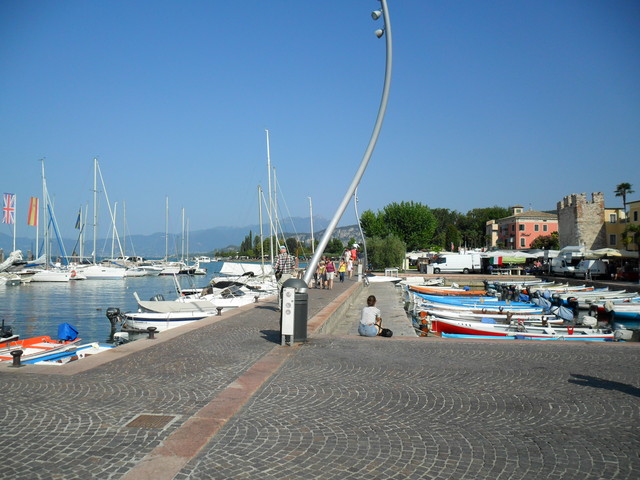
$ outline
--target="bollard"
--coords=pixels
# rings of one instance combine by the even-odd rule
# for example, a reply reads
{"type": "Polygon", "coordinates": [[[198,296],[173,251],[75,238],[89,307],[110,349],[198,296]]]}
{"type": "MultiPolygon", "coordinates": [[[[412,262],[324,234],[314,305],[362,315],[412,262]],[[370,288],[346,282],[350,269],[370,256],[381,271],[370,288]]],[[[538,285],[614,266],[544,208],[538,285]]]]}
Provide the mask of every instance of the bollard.
{"type": "Polygon", "coordinates": [[[22,366],[21,363],[21,355],[23,354],[23,350],[15,350],[10,352],[13,358],[13,361],[12,366],[14,367],[18,367],[22,366]]]}
{"type": "Polygon", "coordinates": [[[148,334],[149,334],[148,339],[155,339],[155,337],[154,335],[157,329],[157,327],[149,327],[147,328],[148,334]]]}
{"type": "Polygon", "coordinates": [[[221,315],[223,308],[224,307],[216,307],[217,312],[217,316],[221,316],[221,315]]]}
{"type": "Polygon", "coordinates": [[[259,297],[257,294],[254,298],[254,303],[258,303],[259,297]]]}

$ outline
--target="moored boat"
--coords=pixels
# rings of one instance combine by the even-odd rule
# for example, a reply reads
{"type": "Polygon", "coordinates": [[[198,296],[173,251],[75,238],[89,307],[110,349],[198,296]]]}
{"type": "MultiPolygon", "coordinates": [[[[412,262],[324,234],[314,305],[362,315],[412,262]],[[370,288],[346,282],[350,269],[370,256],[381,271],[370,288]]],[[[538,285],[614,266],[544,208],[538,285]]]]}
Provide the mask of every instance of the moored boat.
{"type": "Polygon", "coordinates": [[[587,340],[614,340],[614,335],[611,330],[594,329],[569,326],[565,327],[550,326],[542,327],[527,325],[520,322],[512,323],[508,325],[465,320],[446,319],[441,317],[431,317],[432,331],[442,333],[469,335],[492,336],[501,336],[543,338],[565,338],[587,340]]]}

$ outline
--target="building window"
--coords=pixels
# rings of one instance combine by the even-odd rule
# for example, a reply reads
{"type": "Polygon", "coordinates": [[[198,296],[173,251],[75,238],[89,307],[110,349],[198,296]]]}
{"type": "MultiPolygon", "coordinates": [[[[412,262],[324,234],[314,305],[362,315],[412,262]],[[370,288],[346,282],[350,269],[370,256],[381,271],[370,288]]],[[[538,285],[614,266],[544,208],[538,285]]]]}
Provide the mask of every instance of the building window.
{"type": "Polygon", "coordinates": [[[515,224],[511,225],[511,231],[514,232],[515,232],[515,224]]]}
{"type": "Polygon", "coordinates": [[[534,231],[537,232],[539,231],[539,226],[540,225],[536,224],[534,226],[534,231]]]}
{"type": "Polygon", "coordinates": [[[545,223],[545,225],[543,225],[543,231],[546,232],[548,231],[548,227],[545,223]]]}
{"type": "Polygon", "coordinates": [[[612,223],[616,223],[617,221],[617,215],[614,213],[612,213],[608,216],[610,217],[609,222],[612,223]]]}
{"type": "Polygon", "coordinates": [[[617,238],[616,234],[610,234],[609,237],[609,244],[610,246],[614,246],[617,245],[617,238]]]}
{"type": "Polygon", "coordinates": [[[634,211],[633,216],[633,221],[636,222],[638,221],[638,211],[636,211],[638,210],[634,211]]]}
{"type": "Polygon", "coordinates": [[[520,224],[519,227],[519,231],[523,231],[525,230],[525,226],[524,224],[520,224]]]}
{"type": "Polygon", "coordinates": [[[520,241],[520,247],[525,247],[525,238],[521,238],[520,241]]]}

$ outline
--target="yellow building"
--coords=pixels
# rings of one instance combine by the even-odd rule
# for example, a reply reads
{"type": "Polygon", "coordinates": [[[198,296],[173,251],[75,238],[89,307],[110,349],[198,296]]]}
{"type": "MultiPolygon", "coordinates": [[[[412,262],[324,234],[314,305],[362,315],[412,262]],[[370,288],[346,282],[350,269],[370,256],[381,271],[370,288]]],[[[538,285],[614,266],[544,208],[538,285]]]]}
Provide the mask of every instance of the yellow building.
{"type": "MultiPolygon", "coordinates": [[[[628,226],[632,226],[636,231],[636,237],[640,239],[640,200],[636,201],[630,202],[627,203],[629,214],[628,222],[625,224],[625,228],[628,226]]],[[[631,242],[625,247],[629,250],[637,251],[639,248],[638,243],[631,242]]]]}
{"type": "Polygon", "coordinates": [[[624,249],[623,233],[626,226],[626,222],[625,213],[623,208],[604,208],[604,214],[607,248],[624,249]]]}

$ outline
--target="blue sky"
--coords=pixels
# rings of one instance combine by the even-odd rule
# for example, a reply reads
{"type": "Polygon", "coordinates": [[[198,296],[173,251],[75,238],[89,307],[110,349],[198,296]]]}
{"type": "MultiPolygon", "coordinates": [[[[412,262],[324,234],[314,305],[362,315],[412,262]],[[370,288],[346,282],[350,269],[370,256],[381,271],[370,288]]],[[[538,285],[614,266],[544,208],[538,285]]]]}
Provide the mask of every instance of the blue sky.
{"type": "MultiPolygon", "coordinates": [[[[120,220],[124,203],[129,234],[147,234],[165,231],[165,199],[169,198],[170,232],[180,232],[182,208],[192,231],[219,226],[242,226],[258,222],[257,185],[267,190],[266,129],[270,130],[271,158],[279,184],[281,216],[308,216],[311,196],[314,214],[331,219],[354,176],[372,132],[383,83],[386,43],[372,32],[382,24],[371,19],[370,12],[380,6],[378,0],[273,1],[101,1],[87,0],[51,2],[25,0],[0,4],[0,190],[18,194],[18,236],[35,237],[34,228],[26,225],[28,197],[41,195],[40,159],[45,158],[46,175],[60,229],[72,236],[78,209],[87,205],[92,213],[93,157],[98,157],[110,203],[118,202],[120,220]]],[[[631,182],[640,196],[640,2],[617,0],[455,1],[389,0],[394,46],[393,76],[389,106],[376,150],[358,190],[358,210],[380,210],[390,202],[411,201],[464,212],[477,207],[522,205],[537,210],[552,210],[564,195],[604,191],[607,206],[622,206],[612,192],[620,182],[631,182]]],[[[106,204],[101,196],[99,236],[107,234],[106,204]]],[[[356,223],[352,204],[340,224],[356,223]]],[[[5,224],[1,233],[13,232],[5,224]]]]}

